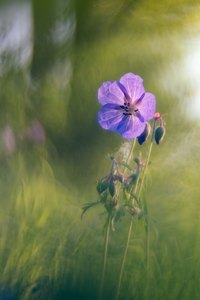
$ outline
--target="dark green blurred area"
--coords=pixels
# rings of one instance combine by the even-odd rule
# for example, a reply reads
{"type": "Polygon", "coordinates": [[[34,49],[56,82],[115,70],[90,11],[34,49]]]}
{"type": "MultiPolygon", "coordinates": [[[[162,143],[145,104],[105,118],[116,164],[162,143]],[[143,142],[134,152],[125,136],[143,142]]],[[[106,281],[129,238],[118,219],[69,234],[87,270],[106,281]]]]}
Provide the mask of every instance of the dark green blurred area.
{"type": "MultiPolygon", "coordinates": [[[[136,220],[123,281],[120,299],[184,300],[199,299],[200,247],[199,178],[200,124],[200,90],[199,86],[200,44],[199,26],[200,8],[199,1],[180,0],[174,1],[89,0],[83,1],[62,0],[38,1],[0,1],[0,221],[0,299],[54,299],[97,299],[97,294],[103,254],[103,228],[106,218],[103,208],[92,209],[81,221],[81,208],[84,203],[97,200],[95,182],[109,171],[110,162],[105,155],[115,152],[123,141],[116,133],[101,130],[96,118],[100,106],[97,100],[97,90],[103,81],[119,79],[127,71],[143,76],[145,89],[155,94],[157,98],[157,108],[164,116],[167,133],[162,145],[154,146],[144,194],[149,204],[150,220],[150,269],[148,293],[145,293],[144,224],[136,220]]],[[[117,226],[111,237],[104,299],[114,299],[116,284],[129,223],[128,215],[117,226]]],[[[141,150],[145,158],[147,147],[136,147],[135,156],[141,150]]]]}

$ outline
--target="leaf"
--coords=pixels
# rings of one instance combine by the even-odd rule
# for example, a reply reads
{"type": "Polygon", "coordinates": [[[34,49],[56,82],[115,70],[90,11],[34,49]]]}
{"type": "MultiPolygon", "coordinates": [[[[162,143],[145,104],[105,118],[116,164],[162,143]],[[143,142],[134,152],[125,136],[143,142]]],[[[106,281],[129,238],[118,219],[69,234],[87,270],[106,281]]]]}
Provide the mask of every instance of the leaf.
{"type": "Polygon", "coordinates": [[[82,207],[83,212],[82,210],[81,218],[81,220],[84,214],[85,214],[87,210],[94,206],[97,206],[95,205],[102,203],[99,201],[95,202],[83,204],[85,205],[82,207]]]}

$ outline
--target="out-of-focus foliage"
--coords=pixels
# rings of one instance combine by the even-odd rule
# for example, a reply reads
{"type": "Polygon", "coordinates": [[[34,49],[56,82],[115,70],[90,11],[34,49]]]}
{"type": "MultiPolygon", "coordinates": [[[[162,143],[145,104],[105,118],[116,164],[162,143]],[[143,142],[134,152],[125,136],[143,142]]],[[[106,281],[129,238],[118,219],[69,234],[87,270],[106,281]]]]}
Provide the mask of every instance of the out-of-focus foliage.
{"type": "MultiPolygon", "coordinates": [[[[1,1],[0,12],[0,190],[0,298],[21,299],[95,299],[102,262],[103,242],[103,227],[105,223],[105,215],[100,207],[94,208],[80,220],[82,203],[98,200],[95,189],[96,181],[108,172],[110,161],[105,158],[107,153],[113,153],[118,149],[122,141],[119,135],[100,129],[95,118],[100,107],[97,101],[97,89],[103,81],[115,79],[129,71],[139,74],[144,78],[146,89],[157,95],[157,109],[165,115],[166,135],[162,144],[154,147],[147,182],[148,192],[143,192],[149,203],[150,223],[150,267],[148,286],[145,276],[143,222],[135,222],[120,299],[199,299],[199,253],[200,249],[199,196],[200,137],[199,124],[199,67],[199,25],[200,8],[199,1],[180,0],[150,1],[112,0],[46,1],[35,0],[31,1],[1,1]],[[23,45],[17,42],[24,36],[23,45]],[[26,35],[23,28],[30,28],[26,35]]],[[[112,299],[126,238],[129,220],[126,216],[112,234],[109,247],[108,268],[105,287],[105,299],[112,299]]],[[[138,144],[136,154],[141,149],[138,144]]]]}

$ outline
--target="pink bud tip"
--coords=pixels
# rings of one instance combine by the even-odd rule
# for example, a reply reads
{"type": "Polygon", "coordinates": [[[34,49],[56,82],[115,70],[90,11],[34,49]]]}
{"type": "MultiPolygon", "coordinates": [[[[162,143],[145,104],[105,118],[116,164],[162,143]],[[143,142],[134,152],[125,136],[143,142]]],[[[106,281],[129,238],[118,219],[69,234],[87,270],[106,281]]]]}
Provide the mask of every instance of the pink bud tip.
{"type": "Polygon", "coordinates": [[[154,117],[152,117],[156,120],[159,120],[160,118],[161,117],[159,112],[155,112],[157,113],[154,113],[154,117]]]}

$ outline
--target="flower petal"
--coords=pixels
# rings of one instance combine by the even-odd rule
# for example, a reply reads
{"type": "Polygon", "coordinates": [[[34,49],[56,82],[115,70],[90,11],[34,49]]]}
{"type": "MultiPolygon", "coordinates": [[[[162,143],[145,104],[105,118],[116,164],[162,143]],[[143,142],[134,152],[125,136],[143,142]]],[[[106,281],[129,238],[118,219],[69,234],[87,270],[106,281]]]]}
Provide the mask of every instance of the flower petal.
{"type": "Polygon", "coordinates": [[[120,122],[122,121],[123,117],[123,112],[120,107],[117,106],[113,104],[105,104],[101,109],[98,114],[98,121],[101,127],[107,130],[117,131],[116,130],[120,122]]]}
{"type": "Polygon", "coordinates": [[[123,85],[127,91],[128,94],[132,100],[133,103],[139,99],[145,92],[145,90],[143,84],[143,79],[139,76],[132,73],[128,73],[126,74],[120,78],[120,83],[123,84],[123,85]]]}
{"type": "Polygon", "coordinates": [[[126,139],[130,139],[135,138],[141,135],[145,128],[145,122],[141,122],[139,118],[134,116],[125,116],[118,126],[117,131],[126,139]]]}
{"type": "Polygon", "coordinates": [[[142,100],[139,103],[138,101],[137,107],[141,115],[144,119],[146,121],[148,121],[152,119],[156,110],[156,100],[155,96],[151,93],[146,92],[142,100]]]}
{"type": "Polygon", "coordinates": [[[117,81],[113,81],[115,82],[104,82],[98,91],[98,99],[100,104],[104,105],[110,103],[110,104],[123,105],[125,96],[119,85],[117,81]]]}
{"type": "Polygon", "coordinates": [[[99,103],[103,105],[107,103],[106,98],[107,100],[107,96],[109,92],[109,87],[111,83],[112,82],[107,81],[105,82],[103,82],[103,83],[99,89],[98,90],[98,97],[99,103]]]}

